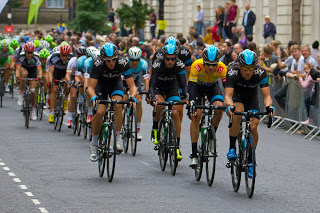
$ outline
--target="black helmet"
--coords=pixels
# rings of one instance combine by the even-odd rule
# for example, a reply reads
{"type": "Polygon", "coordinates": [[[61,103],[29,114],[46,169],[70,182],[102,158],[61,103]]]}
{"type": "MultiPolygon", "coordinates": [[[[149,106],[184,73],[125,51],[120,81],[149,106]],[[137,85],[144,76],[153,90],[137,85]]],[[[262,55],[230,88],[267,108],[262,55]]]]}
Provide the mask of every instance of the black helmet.
{"type": "Polygon", "coordinates": [[[77,48],[76,51],[76,55],[81,56],[86,54],[86,48],[82,46],[81,46],[77,48]]]}
{"type": "Polygon", "coordinates": [[[118,54],[118,50],[117,46],[112,43],[106,43],[101,47],[100,54],[103,57],[108,57],[117,56],[118,54]]]}

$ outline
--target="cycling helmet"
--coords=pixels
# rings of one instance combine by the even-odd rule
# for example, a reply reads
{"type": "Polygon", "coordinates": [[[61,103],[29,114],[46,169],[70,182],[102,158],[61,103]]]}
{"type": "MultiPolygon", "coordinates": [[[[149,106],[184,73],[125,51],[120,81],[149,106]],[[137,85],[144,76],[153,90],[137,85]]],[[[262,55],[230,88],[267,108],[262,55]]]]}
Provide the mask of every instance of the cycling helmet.
{"type": "Polygon", "coordinates": [[[179,49],[177,45],[169,44],[165,45],[162,49],[163,56],[164,55],[168,54],[170,55],[175,54],[176,56],[179,52],[179,49]]]}
{"type": "Polygon", "coordinates": [[[57,46],[53,48],[52,51],[54,53],[59,52],[59,46],[57,46]]]}
{"type": "Polygon", "coordinates": [[[92,57],[92,53],[93,55],[94,53],[97,49],[95,47],[91,46],[87,48],[86,49],[86,54],[88,57],[92,57]]]}
{"type": "Polygon", "coordinates": [[[171,44],[178,46],[179,49],[180,47],[180,41],[173,36],[171,36],[167,39],[166,40],[164,44],[166,44],[164,45],[171,44]]]}
{"type": "Polygon", "coordinates": [[[100,56],[100,50],[97,49],[93,52],[92,57],[94,59],[95,59],[100,56]]]}
{"type": "MultiPolygon", "coordinates": [[[[40,46],[40,41],[38,40],[33,40],[34,45],[35,43],[36,48],[39,48],[40,46]]],[[[32,39],[30,39],[29,42],[32,42],[30,40],[32,39]]]]}
{"type": "Polygon", "coordinates": [[[135,46],[131,47],[128,51],[128,55],[129,59],[140,60],[142,55],[142,50],[138,47],[135,46]]]}
{"type": "Polygon", "coordinates": [[[81,38],[79,41],[79,42],[82,46],[86,47],[86,39],[85,38],[81,38]]]}
{"type": "Polygon", "coordinates": [[[24,48],[25,51],[30,51],[30,52],[35,50],[36,47],[34,43],[30,42],[26,42],[28,43],[25,43],[24,48]]]}
{"type": "Polygon", "coordinates": [[[11,40],[10,45],[10,46],[14,47],[18,47],[19,45],[19,41],[18,40],[14,38],[14,39],[11,40]]]}
{"type": "Polygon", "coordinates": [[[101,47],[100,54],[101,56],[105,58],[106,57],[110,57],[119,55],[118,54],[118,50],[117,46],[112,43],[106,43],[101,47]]]}
{"type": "Polygon", "coordinates": [[[40,45],[38,46],[42,49],[45,48],[45,49],[49,49],[50,47],[50,43],[45,40],[41,40],[43,41],[40,41],[40,45]]]}
{"type": "Polygon", "coordinates": [[[1,39],[0,46],[3,47],[8,47],[9,45],[9,43],[7,39],[3,39],[2,41],[1,39]]]}
{"type": "Polygon", "coordinates": [[[204,60],[207,61],[213,62],[214,61],[218,61],[220,57],[220,53],[219,49],[214,46],[215,45],[210,45],[209,47],[205,48],[202,55],[204,60]]]}
{"type": "Polygon", "coordinates": [[[61,54],[65,55],[69,55],[71,52],[71,47],[69,45],[65,44],[61,45],[59,49],[61,54]]]}
{"type": "Polygon", "coordinates": [[[45,38],[46,41],[50,43],[53,41],[53,37],[51,35],[47,35],[45,38]]]}
{"type": "Polygon", "coordinates": [[[258,60],[257,57],[256,53],[248,49],[245,50],[239,53],[238,57],[240,64],[252,65],[256,65],[258,60]]]}
{"type": "Polygon", "coordinates": [[[75,52],[76,52],[76,55],[81,56],[86,54],[86,48],[82,46],[81,46],[77,48],[75,52]]]}
{"type": "Polygon", "coordinates": [[[48,58],[48,57],[50,54],[50,52],[45,48],[43,48],[39,53],[39,57],[42,58],[48,58]]]}

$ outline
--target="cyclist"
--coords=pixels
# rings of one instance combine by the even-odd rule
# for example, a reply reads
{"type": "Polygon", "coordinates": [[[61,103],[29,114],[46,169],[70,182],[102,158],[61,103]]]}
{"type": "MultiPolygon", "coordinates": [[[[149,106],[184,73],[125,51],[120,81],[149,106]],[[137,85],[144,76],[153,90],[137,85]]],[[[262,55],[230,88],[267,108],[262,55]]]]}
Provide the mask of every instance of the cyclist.
{"type": "MultiPolygon", "coordinates": [[[[76,56],[71,58],[69,62],[68,61],[67,72],[65,78],[67,82],[73,81],[76,82],[83,82],[81,77],[84,67],[84,62],[86,58],[85,54],[87,50],[83,47],[78,47],[76,50],[76,56]]],[[[68,120],[67,124],[68,128],[71,128],[72,126],[73,117],[73,113],[75,109],[75,104],[77,92],[76,84],[73,84],[70,89],[69,94],[70,92],[70,97],[68,105],[68,120]]],[[[83,88],[81,92],[80,90],[79,103],[83,102],[83,88]]]]}
{"type": "MultiPolygon", "coordinates": [[[[47,60],[50,54],[50,52],[46,49],[45,48],[43,49],[39,52],[39,55],[42,66],[43,80],[43,84],[45,96],[47,99],[48,90],[47,83],[48,75],[47,64],[47,60]]],[[[43,107],[46,108],[46,106],[43,107]]]]}
{"type": "Polygon", "coordinates": [[[46,41],[49,42],[50,46],[50,49],[54,49],[52,48],[56,47],[56,43],[54,42],[53,41],[53,37],[51,35],[47,35],[45,38],[46,41]]]}
{"type": "MultiPolygon", "coordinates": [[[[156,108],[156,113],[153,117],[153,128],[151,140],[156,146],[159,142],[157,137],[158,129],[158,123],[161,118],[162,111],[164,107],[162,106],[157,106],[157,102],[172,101],[181,101],[181,98],[179,96],[179,91],[178,81],[182,87],[182,96],[184,99],[187,95],[187,90],[185,74],[185,66],[182,61],[178,57],[179,49],[177,45],[167,44],[162,49],[163,59],[156,59],[152,66],[152,72],[149,87],[149,91],[151,98],[151,102],[156,108]]],[[[172,110],[173,119],[175,123],[178,148],[180,144],[181,120],[179,118],[179,113],[174,105],[172,110]]],[[[181,161],[182,157],[179,148],[177,150],[177,159],[181,161]]]]}
{"type": "MultiPolygon", "coordinates": [[[[49,61],[47,62],[49,67],[49,77],[48,82],[52,82],[54,80],[63,80],[65,77],[68,63],[72,57],[71,51],[71,47],[68,45],[61,45],[58,52],[52,54],[49,61]]],[[[57,83],[52,86],[51,90],[50,99],[50,114],[48,120],[51,123],[55,122],[54,121],[54,111],[56,103],[56,96],[58,89],[58,85],[57,83]]],[[[65,94],[64,107],[66,111],[68,104],[67,98],[68,94],[68,91],[65,87],[65,94]]]]}
{"type": "Polygon", "coordinates": [[[34,50],[37,52],[41,52],[39,51],[45,48],[46,49],[51,53],[52,51],[50,48],[50,43],[45,40],[41,40],[39,43],[39,47],[34,50]]]}
{"type": "MultiPolygon", "coordinates": [[[[232,111],[238,112],[249,111],[259,111],[258,90],[259,85],[264,98],[264,106],[272,108],[272,99],[270,95],[270,89],[268,83],[268,78],[266,72],[261,66],[257,65],[258,60],[256,54],[252,51],[247,49],[239,53],[237,62],[234,63],[229,66],[226,77],[225,94],[225,102],[228,107],[226,112],[229,117],[233,116],[233,125],[229,130],[230,146],[227,155],[228,160],[235,160],[237,157],[235,144],[240,128],[241,116],[237,116],[232,115],[232,111]]],[[[256,149],[258,141],[258,134],[257,127],[259,123],[259,118],[252,118],[250,125],[251,131],[256,149]]],[[[253,177],[252,171],[252,167],[249,167],[249,177],[253,177]]],[[[249,153],[249,160],[251,158],[249,153]]]]}
{"type": "Polygon", "coordinates": [[[15,49],[19,47],[19,41],[17,39],[13,38],[10,42],[10,46],[15,50],[17,50],[15,49]]]}
{"type": "Polygon", "coordinates": [[[49,55],[46,61],[46,65],[45,70],[46,70],[47,90],[46,98],[47,102],[46,105],[47,103],[48,108],[50,108],[50,101],[51,87],[48,85],[50,84],[49,81],[49,64],[50,64],[49,62],[51,58],[51,56],[55,53],[59,52],[59,47],[55,47],[52,51],[52,54],[49,55]]]}
{"type": "MultiPolygon", "coordinates": [[[[37,78],[37,72],[40,79],[41,77],[42,79],[42,69],[40,60],[38,55],[34,53],[35,47],[34,43],[29,42],[24,45],[24,52],[20,54],[17,62],[16,69],[16,74],[22,78],[37,78]]],[[[37,119],[37,117],[35,109],[36,97],[35,90],[37,83],[36,81],[30,81],[30,88],[31,94],[30,98],[32,103],[31,117],[32,121],[37,119]]],[[[20,86],[20,95],[18,101],[18,105],[22,105],[23,92],[25,87],[25,81],[21,81],[20,86]]]]}
{"type": "MultiPolygon", "coordinates": [[[[220,57],[220,51],[214,45],[210,45],[208,48],[204,49],[203,54],[203,58],[197,60],[192,64],[188,87],[190,98],[190,104],[192,108],[194,104],[201,105],[201,98],[207,96],[208,101],[213,105],[218,106],[224,106],[224,100],[222,92],[218,83],[218,79],[222,80],[224,85],[226,81],[226,75],[227,69],[224,63],[219,61],[220,57]]],[[[192,150],[190,167],[194,168],[198,165],[197,150],[197,143],[199,135],[199,125],[201,117],[202,111],[199,108],[194,114],[190,114],[191,123],[190,126],[190,131],[192,147],[192,150]]],[[[212,120],[212,124],[216,132],[222,117],[223,112],[220,110],[216,110],[212,120]]]]}
{"type": "Polygon", "coordinates": [[[11,75],[11,71],[9,70],[10,66],[11,62],[11,55],[15,54],[13,48],[10,47],[8,40],[4,39],[0,41],[0,67],[7,68],[8,70],[4,70],[4,80],[5,92],[10,92],[9,85],[8,86],[9,79],[11,75]]]}
{"type": "MultiPolygon", "coordinates": [[[[134,81],[139,93],[143,92],[142,91],[141,84],[141,77],[143,78],[146,92],[148,91],[149,79],[148,63],[143,59],[141,58],[142,54],[142,50],[138,47],[134,46],[128,50],[128,56],[127,56],[130,67],[133,75],[134,81]]],[[[137,109],[137,127],[138,131],[137,136],[137,140],[142,140],[141,130],[142,108],[142,96],[140,93],[136,98],[138,102],[136,109],[137,109]]],[[[124,87],[126,87],[126,83],[124,81],[124,87]]],[[[125,95],[125,99],[127,99],[127,95],[125,95]]]]}
{"type": "MultiPolygon", "coordinates": [[[[124,95],[121,74],[123,74],[125,78],[131,94],[134,98],[137,94],[137,89],[135,86],[134,82],[128,61],[125,58],[118,56],[118,49],[114,44],[110,43],[105,43],[102,47],[100,51],[100,55],[93,63],[91,77],[88,84],[88,92],[91,97],[91,101],[95,107],[98,93],[102,93],[98,97],[102,99],[107,99],[109,95],[109,98],[117,101],[121,101],[124,95]]],[[[92,123],[92,133],[93,137],[92,142],[90,145],[90,160],[95,161],[98,159],[97,150],[98,139],[102,125],[102,121],[106,111],[106,106],[101,104],[97,108],[97,113],[93,116],[92,123]]],[[[120,133],[122,125],[122,107],[118,105],[115,105],[114,119],[116,128],[116,138],[117,152],[120,154],[123,150],[119,142],[120,138],[120,133]]]]}

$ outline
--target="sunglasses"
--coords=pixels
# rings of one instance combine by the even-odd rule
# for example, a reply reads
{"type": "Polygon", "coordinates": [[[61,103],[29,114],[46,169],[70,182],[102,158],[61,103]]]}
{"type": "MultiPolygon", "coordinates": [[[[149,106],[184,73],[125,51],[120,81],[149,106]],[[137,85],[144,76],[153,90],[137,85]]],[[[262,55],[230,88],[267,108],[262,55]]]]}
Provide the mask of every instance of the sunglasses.
{"type": "Polygon", "coordinates": [[[139,59],[128,59],[133,62],[137,62],[141,60],[139,59]]]}
{"type": "Polygon", "coordinates": [[[218,65],[218,63],[212,63],[204,62],[206,66],[213,66],[213,67],[218,65]]]}
{"type": "Polygon", "coordinates": [[[109,59],[104,58],[104,61],[110,62],[113,61],[114,61],[118,58],[116,57],[109,59]]]}
{"type": "Polygon", "coordinates": [[[168,58],[170,57],[165,57],[163,58],[167,61],[175,61],[176,59],[176,57],[168,58]]]}
{"type": "Polygon", "coordinates": [[[26,54],[33,54],[33,52],[31,51],[27,51],[26,54]]]}
{"type": "Polygon", "coordinates": [[[61,56],[66,57],[68,57],[68,55],[61,54],[61,56]]]}
{"type": "Polygon", "coordinates": [[[252,71],[256,68],[254,66],[252,67],[246,67],[243,66],[240,68],[244,71],[249,71],[247,70],[252,71]]]}

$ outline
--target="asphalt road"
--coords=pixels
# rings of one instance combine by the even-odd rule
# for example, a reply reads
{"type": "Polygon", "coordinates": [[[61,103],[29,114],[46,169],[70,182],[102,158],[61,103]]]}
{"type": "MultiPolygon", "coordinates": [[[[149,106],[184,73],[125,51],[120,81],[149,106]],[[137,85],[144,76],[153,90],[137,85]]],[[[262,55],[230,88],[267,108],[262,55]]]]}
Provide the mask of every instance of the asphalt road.
{"type": "Polygon", "coordinates": [[[255,192],[252,199],[247,198],[243,179],[238,193],[233,192],[230,174],[230,170],[226,168],[226,154],[228,150],[228,138],[227,119],[225,114],[218,130],[218,159],[215,179],[212,187],[207,186],[205,175],[199,183],[195,179],[193,170],[189,168],[189,155],[191,148],[190,144],[189,127],[190,123],[186,116],[183,121],[182,134],[181,138],[183,159],[179,164],[176,176],[172,176],[168,167],[164,173],[160,169],[157,153],[153,150],[153,146],[149,140],[152,123],[150,106],[144,105],[144,111],[142,129],[143,141],[138,144],[137,156],[133,157],[129,154],[123,154],[117,157],[116,172],[112,183],[107,182],[106,177],[100,178],[98,174],[98,165],[89,161],[89,142],[81,137],[74,136],[71,130],[64,125],[60,133],[54,130],[53,126],[47,122],[47,115],[43,121],[31,121],[29,130],[24,128],[24,119],[16,103],[16,99],[5,97],[3,106],[0,110],[0,212],[65,212],[205,212],[320,212],[320,195],[319,191],[320,179],[320,157],[319,153],[320,143],[317,139],[312,141],[304,140],[302,135],[297,134],[293,136],[285,134],[284,130],[275,130],[269,129],[263,124],[259,125],[260,140],[257,150],[257,174],[255,192]]]}

